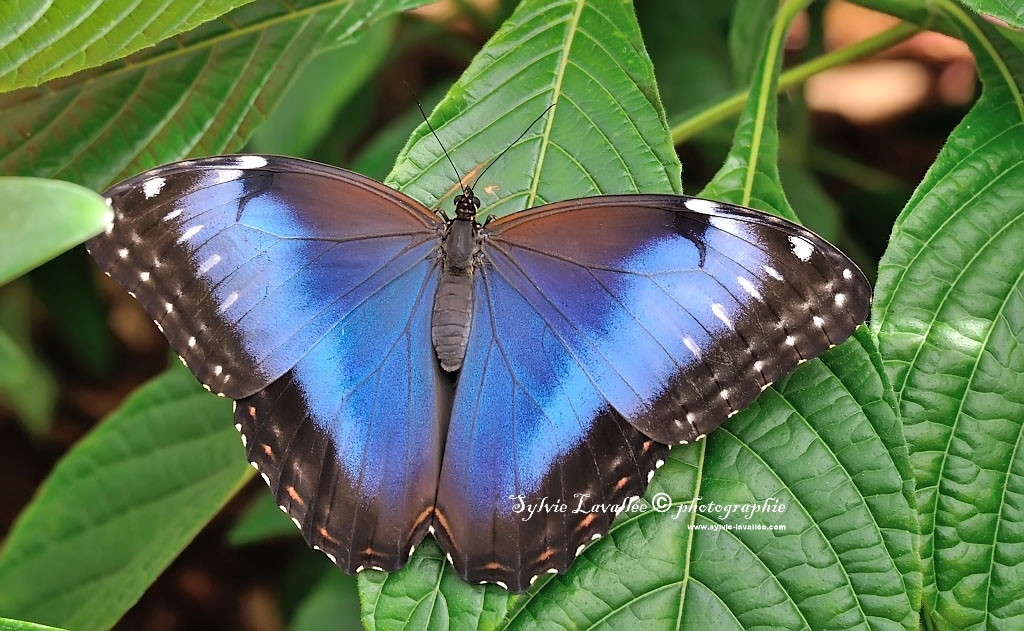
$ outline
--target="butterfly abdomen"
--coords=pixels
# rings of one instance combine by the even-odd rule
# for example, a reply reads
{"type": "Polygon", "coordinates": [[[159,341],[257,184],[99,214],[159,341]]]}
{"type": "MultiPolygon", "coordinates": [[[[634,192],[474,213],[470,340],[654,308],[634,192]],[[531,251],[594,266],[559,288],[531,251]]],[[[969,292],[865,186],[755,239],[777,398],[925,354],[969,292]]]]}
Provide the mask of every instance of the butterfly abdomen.
{"type": "Polygon", "coordinates": [[[478,225],[473,220],[455,219],[449,224],[444,241],[444,264],[435,297],[431,329],[432,341],[442,369],[448,372],[458,371],[462,366],[468,345],[473,305],[473,258],[476,254],[478,225]]]}
{"type": "Polygon", "coordinates": [[[431,329],[434,348],[443,369],[448,372],[454,372],[461,368],[468,344],[473,295],[472,275],[468,272],[461,273],[444,273],[440,281],[435,298],[431,329]]]}

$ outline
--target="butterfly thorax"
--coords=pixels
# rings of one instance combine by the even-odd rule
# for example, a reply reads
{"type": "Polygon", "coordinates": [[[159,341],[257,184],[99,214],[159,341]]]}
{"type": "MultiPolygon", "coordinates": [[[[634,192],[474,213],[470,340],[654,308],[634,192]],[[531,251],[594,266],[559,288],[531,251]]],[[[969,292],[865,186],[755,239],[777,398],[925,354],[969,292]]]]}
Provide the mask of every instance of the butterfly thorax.
{"type": "Polygon", "coordinates": [[[480,202],[467,187],[462,194],[455,197],[456,217],[448,222],[443,238],[441,275],[434,301],[431,331],[433,344],[442,368],[448,372],[455,372],[461,368],[468,344],[473,307],[473,287],[474,261],[479,251],[479,235],[480,227],[475,218],[480,202]]]}

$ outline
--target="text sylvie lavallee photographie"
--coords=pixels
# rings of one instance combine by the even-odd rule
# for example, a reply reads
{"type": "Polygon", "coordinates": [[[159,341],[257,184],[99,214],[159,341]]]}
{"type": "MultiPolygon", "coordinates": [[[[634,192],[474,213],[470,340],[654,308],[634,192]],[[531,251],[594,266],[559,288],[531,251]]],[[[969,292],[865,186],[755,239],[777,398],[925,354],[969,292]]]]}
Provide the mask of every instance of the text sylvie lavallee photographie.
{"type": "Polygon", "coordinates": [[[614,504],[592,503],[589,494],[575,494],[572,502],[565,502],[561,498],[549,499],[546,495],[538,501],[531,501],[524,495],[508,496],[514,503],[512,510],[526,521],[530,520],[536,513],[592,513],[596,512],[621,513],[641,513],[651,511],[662,513],[670,513],[676,519],[696,513],[712,516],[720,520],[726,520],[732,515],[738,515],[749,521],[757,514],[780,514],[785,512],[787,506],[772,496],[759,503],[720,503],[710,500],[705,501],[699,496],[687,502],[676,502],[666,493],[656,493],[649,502],[644,502],[635,497],[614,504]]]}

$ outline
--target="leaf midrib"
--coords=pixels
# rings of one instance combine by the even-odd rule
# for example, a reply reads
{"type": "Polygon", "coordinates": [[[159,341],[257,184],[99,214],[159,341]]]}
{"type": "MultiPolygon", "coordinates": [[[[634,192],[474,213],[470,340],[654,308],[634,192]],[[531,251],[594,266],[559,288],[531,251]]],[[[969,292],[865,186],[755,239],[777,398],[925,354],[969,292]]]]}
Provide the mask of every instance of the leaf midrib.
{"type": "MultiPolygon", "coordinates": [[[[551,103],[557,103],[562,93],[562,86],[574,38],[579,28],[580,19],[584,5],[584,0],[576,0],[576,6],[567,28],[562,51],[555,70],[555,82],[552,88],[551,103]]],[[[539,153],[535,162],[534,170],[525,207],[530,208],[535,205],[547,148],[551,140],[553,125],[557,112],[546,118],[540,141],[539,153]]]]}
{"type": "Polygon", "coordinates": [[[215,19],[229,27],[228,31],[203,40],[181,45],[176,49],[138,61],[124,60],[123,65],[86,80],[88,82],[100,77],[105,78],[133,70],[159,64],[194,52],[206,48],[211,48],[221,43],[250,34],[259,36],[274,26],[305,18],[330,9],[350,5],[350,0],[327,0],[322,3],[295,10],[276,16],[266,18],[240,27],[225,19],[230,12],[215,19]]]}

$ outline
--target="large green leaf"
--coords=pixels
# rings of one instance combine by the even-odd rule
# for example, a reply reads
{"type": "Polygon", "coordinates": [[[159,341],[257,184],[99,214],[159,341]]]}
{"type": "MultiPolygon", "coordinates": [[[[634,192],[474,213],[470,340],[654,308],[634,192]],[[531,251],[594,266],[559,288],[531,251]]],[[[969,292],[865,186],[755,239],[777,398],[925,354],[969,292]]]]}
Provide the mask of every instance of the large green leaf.
{"type": "Polygon", "coordinates": [[[773,18],[778,8],[777,3],[765,2],[761,0],[736,0],[733,9],[729,28],[728,39],[729,50],[735,77],[738,85],[747,85],[751,80],[764,49],[763,44],[767,38],[774,22],[773,18]]]}
{"type": "Polygon", "coordinates": [[[92,191],[68,182],[20,177],[0,177],[0,199],[4,200],[4,210],[0,214],[0,286],[68,249],[101,232],[106,224],[112,220],[112,214],[102,198],[92,191]]]}
{"type": "Polygon", "coordinates": [[[6,615],[76,629],[106,629],[116,622],[233,493],[252,475],[230,420],[230,403],[204,392],[184,369],[177,367],[136,392],[122,407],[66,455],[15,524],[0,554],[0,610],[6,615]]]}
{"type": "Polygon", "coordinates": [[[1024,432],[1024,356],[1019,352],[1024,339],[1024,248],[1024,96],[1024,41],[1019,34],[1001,31],[947,1],[940,4],[957,21],[976,55],[984,84],[982,97],[953,133],[895,225],[890,244],[880,264],[877,293],[872,322],[900,404],[917,481],[925,574],[925,606],[940,628],[1020,628],[1024,623],[1024,609],[1018,596],[1024,591],[1024,577],[1019,550],[1024,534],[1024,516],[1020,511],[1024,458],[1019,448],[1024,432]]]}
{"type": "Polygon", "coordinates": [[[0,9],[0,92],[31,86],[120,58],[195,27],[251,0],[172,0],[160,2],[81,2],[77,0],[7,0],[0,9]]]}
{"type": "Polygon", "coordinates": [[[23,380],[28,371],[29,360],[14,341],[0,328],[0,389],[6,388],[23,380]]]}
{"type": "Polygon", "coordinates": [[[26,430],[35,435],[43,435],[50,426],[58,394],[56,380],[48,367],[34,351],[31,326],[31,295],[25,282],[14,282],[0,289],[0,334],[6,341],[8,358],[1,360],[8,362],[0,371],[4,378],[0,378],[0,401],[14,411],[26,430]]]}
{"type": "Polygon", "coordinates": [[[155,165],[187,156],[218,154],[239,149],[275,104],[282,91],[300,68],[321,49],[355,40],[367,26],[383,16],[421,3],[425,0],[301,0],[285,3],[274,0],[258,0],[179,36],[124,59],[41,87],[0,94],[0,117],[6,122],[0,129],[0,173],[49,177],[73,181],[98,191],[117,179],[155,165]]]}
{"type": "Polygon", "coordinates": [[[1013,0],[961,0],[962,3],[970,7],[979,14],[993,17],[1002,20],[1012,27],[1019,28],[1024,28],[1024,4],[1013,0]]]}
{"type": "Polygon", "coordinates": [[[790,206],[781,188],[777,162],[778,148],[778,132],[776,124],[777,104],[775,93],[784,50],[783,44],[786,31],[797,13],[812,0],[791,0],[782,4],[768,36],[767,44],[754,73],[754,83],[749,92],[744,110],[736,130],[732,148],[723,165],[708,186],[702,191],[702,195],[774,213],[795,221],[796,215],[790,206]]]}
{"type": "Polygon", "coordinates": [[[516,598],[497,585],[469,585],[458,577],[447,563],[443,552],[429,536],[418,547],[408,566],[397,573],[364,572],[359,575],[360,598],[363,614],[362,621],[367,631],[407,629],[494,629],[499,625],[516,598]]]}
{"type": "Polygon", "coordinates": [[[28,622],[8,619],[6,618],[0,618],[0,631],[62,631],[56,627],[40,625],[28,622]]]}
{"type": "Polygon", "coordinates": [[[246,151],[310,158],[317,144],[322,140],[344,104],[358,95],[369,77],[379,69],[392,47],[397,20],[385,19],[376,23],[355,43],[322,53],[304,67],[265,122],[257,128],[246,151]]]}
{"type": "MultiPolygon", "coordinates": [[[[469,183],[551,103],[556,106],[488,172],[475,191],[483,202],[482,212],[496,217],[561,199],[605,193],[650,192],[678,192],[680,167],[673,147],[664,134],[666,124],[653,74],[631,7],[616,1],[561,0],[554,2],[524,2],[481,51],[430,117],[435,130],[469,183]]],[[[458,192],[458,183],[437,141],[422,124],[407,144],[386,182],[428,205],[438,205],[458,192]]]]}
{"type": "MultiPolygon", "coordinates": [[[[365,625],[373,629],[466,627],[609,628],[871,627],[916,628],[920,589],[912,476],[891,393],[869,331],[861,329],[856,338],[778,384],[704,443],[674,450],[670,462],[656,475],[647,500],[669,503],[664,512],[652,509],[618,519],[610,535],[588,548],[565,577],[543,577],[525,596],[511,598],[497,586],[470,586],[458,580],[433,542],[424,541],[405,570],[390,574],[368,572],[360,575],[365,625]],[[721,504],[782,503],[788,508],[776,514],[727,519],[731,525],[786,526],[786,530],[713,530],[722,523],[714,512],[674,514],[697,496],[721,504]]],[[[484,205],[500,213],[565,197],[625,190],[656,192],[678,190],[674,161],[661,159],[668,140],[650,69],[631,13],[615,0],[551,3],[527,0],[479,55],[473,65],[431,117],[457,164],[476,171],[504,147],[494,127],[513,139],[552,98],[558,103],[548,118],[483,179],[484,205]],[[619,108],[605,106],[608,92],[618,95],[619,108]],[[574,74],[587,76],[575,89],[574,74]]],[[[775,169],[774,89],[785,24],[777,26],[739,132],[733,158],[717,184],[724,198],[766,200],[774,210],[787,210],[775,169]]],[[[391,179],[428,204],[452,194],[452,175],[435,143],[421,129],[411,140],[391,179]]]]}

